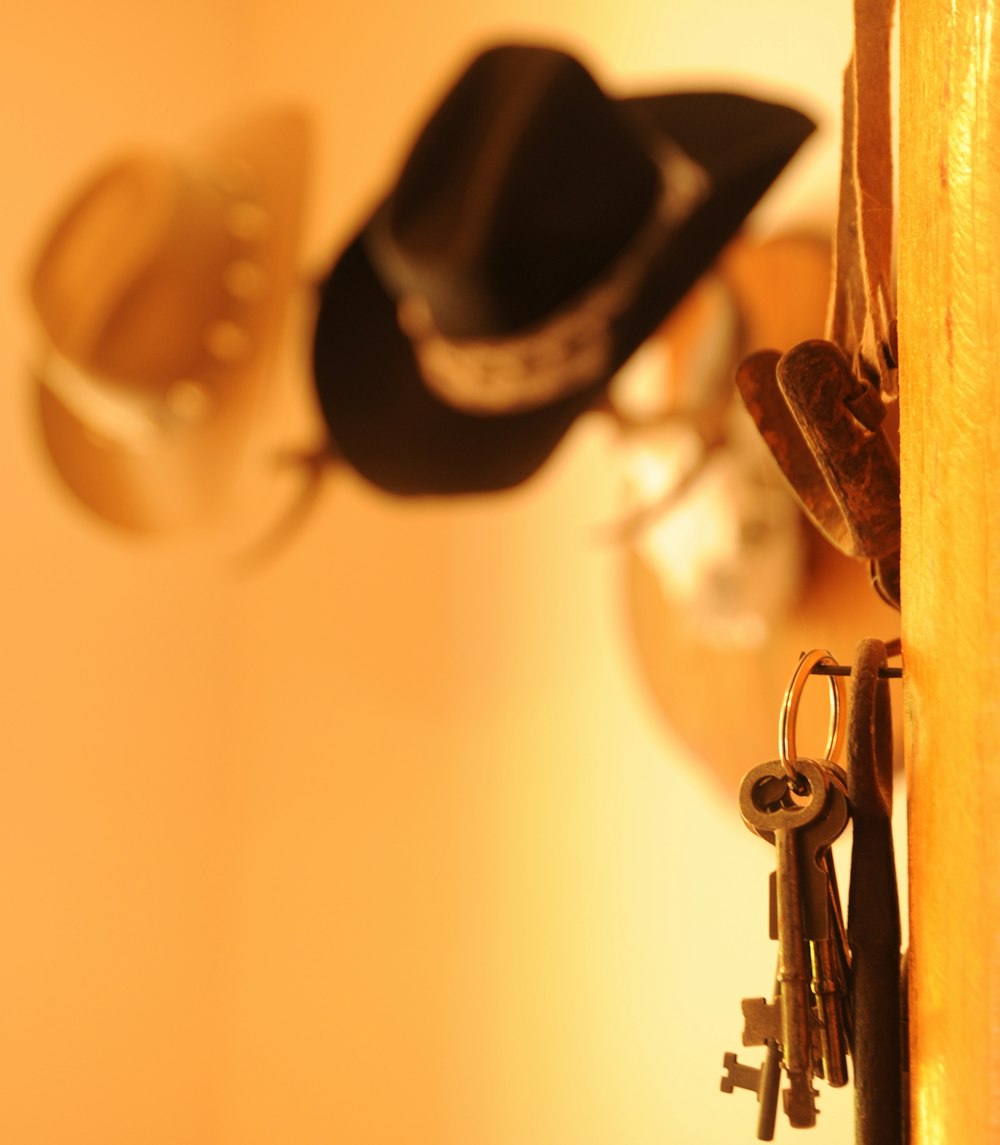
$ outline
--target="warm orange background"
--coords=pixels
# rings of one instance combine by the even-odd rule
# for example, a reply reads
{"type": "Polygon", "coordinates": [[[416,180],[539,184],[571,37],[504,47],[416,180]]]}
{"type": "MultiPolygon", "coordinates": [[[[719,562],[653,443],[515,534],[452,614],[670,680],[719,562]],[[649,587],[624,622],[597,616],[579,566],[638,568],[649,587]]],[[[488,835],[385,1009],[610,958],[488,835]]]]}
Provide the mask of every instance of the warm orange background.
{"type": "MultiPolygon", "coordinates": [[[[501,34],[552,36],[581,50],[610,85],[656,88],[723,73],[729,83],[804,99],[826,128],[764,212],[760,225],[829,210],[834,194],[840,72],[848,51],[849,4],[787,0],[433,0],[405,5],[279,0],[33,0],[7,9],[0,49],[0,124],[3,146],[0,470],[3,761],[0,830],[0,1143],[15,1145],[638,1145],[751,1140],[755,1117],[750,1096],[717,1093],[723,1050],[739,1048],[740,997],[768,991],[774,956],[763,918],[769,854],[738,824],[733,803],[651,710],[624,633],[620,553],[596,539],[620,506],[608,435],[584,422],[539,480],[513,495],[451,505],[399,506],[340,476],[291,550],[252,578],[235,576],[228,556],[265,524],[290,488],[269,485],[236,522],[185,541],[137,544],[85,516],[52,479],[32,436],[26,366],[36,341],[20,287],[33,242],[69,183],[112,149],[134,141],[178,143],[264,95],[303,99],[315,113],[317,162],[307,244],[309,272],[320,270],[363,215],[433,95],[471,49],[501,34]]],[[[309,307],[294,312],[278,375],[285,389],[274,432],[306,439],[315,429],[304,366],[309,307]]],[[[817,1144],[849,1135],[850,1095],[825,1096],[817,1144]]]]}

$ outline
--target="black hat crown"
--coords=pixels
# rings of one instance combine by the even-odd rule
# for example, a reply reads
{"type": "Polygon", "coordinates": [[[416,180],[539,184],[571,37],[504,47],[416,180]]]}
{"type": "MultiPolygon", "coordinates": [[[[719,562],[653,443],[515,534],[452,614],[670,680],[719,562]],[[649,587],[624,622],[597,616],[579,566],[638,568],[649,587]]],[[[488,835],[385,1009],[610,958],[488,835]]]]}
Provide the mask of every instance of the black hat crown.
{"type": "Polygon", "coordinates": [[[424,297],[439,331],[458,338],[511,334],[549,315],[607,268],[653,209],[661,175],[623,109],[602,92],[588,71],[574,58],[552,48],[506,45],[479,55],[446,97],[414,145],[380,223],[386,259],[400,289],[424,297]]]}
{"type": "Polygon", "coordinates": [[[599,398],[608,382],[704,272],[814,128],[814,123],[792,108],[729,92],[681,92],[614,98],[604,93],[582,63],[555,47],[509,44],[491,48],[472,60],[430,116],[387,196],[341,254],[321,288],[313,350],[316,391],[335,451],[375,485],[397,494],[457,494],[505,489],[523,482],[540,467],[575,420],[599,398]]]}

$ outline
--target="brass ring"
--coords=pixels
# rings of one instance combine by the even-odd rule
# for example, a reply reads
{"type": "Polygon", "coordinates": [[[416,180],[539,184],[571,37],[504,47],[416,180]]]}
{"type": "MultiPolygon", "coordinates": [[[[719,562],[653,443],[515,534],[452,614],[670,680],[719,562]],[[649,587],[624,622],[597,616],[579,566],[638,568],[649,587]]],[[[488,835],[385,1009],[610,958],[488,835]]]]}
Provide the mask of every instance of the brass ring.
{"type": "MultiPolygon", "coordinates": [[[[830,652],[822,649],[816,649],[802,655],[784,695],[779,718],[778,740],[780,761],[789,779],[794,782],[798,777],[794,764],[797,759],[795,728],[801,697],[810,674],[817,665],[826,663],[836,666],[837,662],[830,652]]],[[[842,677],[830,675],[828,679],[830,692],[830,719],[824,757],[827,762],[836,763],[840,758],[846,734],[846,725],[840,716],[846,705],[846,687],[842,677]]]]}

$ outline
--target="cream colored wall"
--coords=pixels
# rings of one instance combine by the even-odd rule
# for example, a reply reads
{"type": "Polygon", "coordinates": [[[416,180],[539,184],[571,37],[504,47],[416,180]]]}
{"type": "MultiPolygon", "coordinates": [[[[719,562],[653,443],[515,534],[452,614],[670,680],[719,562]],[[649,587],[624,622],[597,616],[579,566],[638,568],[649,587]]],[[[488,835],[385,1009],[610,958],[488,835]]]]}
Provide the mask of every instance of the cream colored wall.
{"type": "MultiPolygon", "coordinates": [[[[0,513],[8,529],[3,594],[3,905],[0,1139],[22,1144],[336,1145],[707,1142],[753,1136],[752,1098],[718,1094],[722,1052],[739,1044],[739,998],[767,990],[774,959],[761,921],[768,853],[751,839],[701,762],[672,740],[648,705],[624,635],[619,554],[596,539],[618,508],[611,444],[600,426],[583,423],[535,484],[502,498],[446,505],[397,505],[340,475],[291,549],[252,578],[235,576],[228,560],[293,489],[257,479],[236,523],[179,544],[135,545],[85,518],[50,479],[30,436],[25,360],[34,344],[16,281],[37,231],[64,183],[115,144],[133,138],[182,139],[253,95],[301,97],[316,113],[318,160],[307,244],[310,269],[321,269],[360,219],[444,76],[479,42],[506,33],[553,36],[584,51],[608,82],[648,87],[718,71],[771,92],[799,94],[832,117],[847,49],[847,5],[768,2],[444,2],[401,6],[292,0],[205,4],[41,1],[21,7],[0,48],[0,122],[8,156],[0,248],[4,279],[0,513]]],[[[308,305],[291,320],[279,377],[286,389],[268,433],[281,441],[316,431],[305,366],[308,305]]],[[[802,217],[829,208],[836,164],[833,120],[764,217],[802,217]]],[[[850,1099],[825,1097],[817,1142],[844,1139],[850,1099]]]]}
{"type": "Polygon", "coordinates": [[[7,7],[0,49],[0,129],[5,187],[0,225],[0,336],[4,383],[0,393],[0,513],[5,537],[0,608],[0,707],[3,731],[0,942],[0,1139],[13,1143],[218,1142],[216,1079],[222,1023],[221,978],[231,894],[233,767],[240,762],[239,617],[230,586],[192,553],[131,547],[78,513],[42,467],[31,429],[27,366],[36,344],[19,291],[32,241],[68,182],[109,149],[138,136],[182,137],[250,90],[248,41],[234,5],[161,4],[149,6],[106,0],[87,5],[44,1],[7,7]]]}

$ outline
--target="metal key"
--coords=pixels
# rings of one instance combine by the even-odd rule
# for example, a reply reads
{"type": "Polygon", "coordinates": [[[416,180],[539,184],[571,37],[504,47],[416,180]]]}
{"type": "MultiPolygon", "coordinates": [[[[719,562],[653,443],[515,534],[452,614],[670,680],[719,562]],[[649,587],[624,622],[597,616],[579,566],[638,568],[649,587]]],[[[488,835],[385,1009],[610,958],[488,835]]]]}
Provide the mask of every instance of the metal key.
{"type": "Polygon", "coordinates": [[[830,938],[811,942],[812,987],[816,1006],[820,1054],[824,1078],[831,1087],[842,1087],[848,1082],[847,1059],[851,1037],[847,1008],[847,981],[841,967],[839,956],[833,948],[834,939],[830,938]]]}
{"type": "MultiPolygon", "coordinates": [[[[809,944],[816,1036],[819,1053],[816,1063],[817,1072],[833,1087],[844,1086],[848,1079],[846,1058],[852,1041],[848,988],[850,958],[842,913],[831,845],[842,833],[849,819],[849,804],[846,796],[847,778],[838,766],[821,761],[831,784],[826,806],[820,816],[800,830],[798,838],[805,932],[809,944]]],[[[763,1011],[752,1010],[747,1014],[748,1001],[743,1004],[748,1019],[745,1034],[745,1044],[762,1044],[761,1033],[765,1026],[763,1011]]],[[[775,887],[772,879],[772,938],[777,938],[775,887]]],[[[758,792],[773,794],[775,788],[765,788],[762,783],[758,792]]],[[[774,841],[771,832],[760,832],[770,842],[774,841]]]]}
{"type": "Polygon", "coordinates": [[[827,770],[814,760],[800,759],[795,762],[801,790],[792,789],[786,778],[786,796],[776,802],[774,780],[785,778],[785,770],[780,760],[762,764],[748,772],[742,781],[739,799],[741,815],[748,828],[765,838],[773,837],[777,863],[776,886],[779,953],[778,971],[783,1065],[790,1085],[783,1095],[785,1113],[793,1127],[803,1128],[815,1125],[817,1112],[812,1081],[814,1075],[810,989],[812,974],[807,955],[798,841],[799,832],[824,814],[831,786],[827,770]]]}
{"type": "Polygon", "coordinates": [[[753,1067],[740,1063],[734,1053],[725,1053],[723,1062],[726,1072],[721,1081],[720,1087],[723,1092],[732,1093],[736,1087],[756,1093],[759,1105],[757,1136],[760,1141],[772,1141],[774,1136],[780,1082],[781,1062],[781,1051],[777,1040],[768,1040],[766,1059],[761,1067],[753,1067]]]}
{"type": "Polygon", "coordinates": [[[813,995],[815,1000],[820,1056],[824,1079],[834,1088],[847,1083],[848,1030],[846,965],[848,958],[839,912],[839,896],[830,846],[842,833],[849,819],[848,800],[841,784],[832,775],[824,813],[798,832],[800,870],[803,898],[805,934],[809,942],[813,995]]]}

